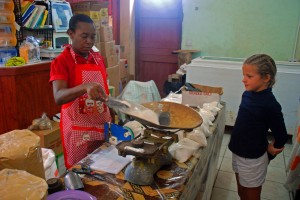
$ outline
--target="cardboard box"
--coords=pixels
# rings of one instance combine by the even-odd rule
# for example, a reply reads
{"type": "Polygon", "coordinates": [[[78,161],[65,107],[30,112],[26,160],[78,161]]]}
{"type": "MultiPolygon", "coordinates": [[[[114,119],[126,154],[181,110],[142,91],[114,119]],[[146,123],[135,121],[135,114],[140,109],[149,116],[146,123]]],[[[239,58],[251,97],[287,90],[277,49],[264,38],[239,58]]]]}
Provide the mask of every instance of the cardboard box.
{"type": "Polygon", "coordinates": [[[109,26],[109,17],[107,16],[105,17],[101,17],[99,21],[95,22],[94,22],[97,28],[98,26],[100,30],[100,27],[105,26],[109,26]]]}
{"type": "Polygon", "coordinates": [[[194,87],[200,90],[200,92],[194,91],[182,91],[182,104],[186,105],[187,104],[190,106],[195,107],[199,106],[202,107],[204,103],[209,103],[215,101],[220,102],[221,96],[223,93],[223,88],[221,87],[214,87],[202,85],[192,84],[194,87]]]}
{"type": "Polygon", "coordinates": [[[113,30],[111,26],[101,26],[100,29],[100,41],[103,42],[109,42],[113,40],[113,30]]]}
{"type": "Polygon", "coordinates": [[[100,12],[98,11],[83,11],[82,10],[74,12],[77,14],[84,14],[88,16],[95,22],[95,21],[99,21],[101,17],[100,14],[100,12]]]}
{"type": "Polygon", "coordinates": [[[118,58],[117,55],[110,55],[112,56],[104,57],[105,58],[105,62],[106,68],[114,67],[115,66],[119,64],[118,58]]]}
{"type": "Polygon", "coordinates": [[[127,76],[120,79],[120,92],[119,90],[120,94],[126,86],[129,82],[129,81],[134,80],[135,80],[134,77],[134,75],[128,74],[127,76]]]}
{"type": "Polygon", "coordinates": [[[108,76],[109,84],[110,85],[115,87],[115,96],[118,96],[119,94],[119,86],[120,82],[119,69],[119,65],[116,65],[112,67],[106,69],[107,71],[108,76]]]}
{"type": "Polygon", "coordinates": [[[62,143],[61,139],[59,123],[54,121],[50,121],[52,122],[52,129],[40,130],[32,130],[34,131],[31,131],[40,137],[40,144],[42,148],[45,148],[52,149],[56,155],[63,153],[62,143]]]}
{"type": "MultiPolygon", "coordinates": [[[[100,50],[101,53],[100,54],[104,57],[108,57],[112,55],[115,55],[116,53],[115,46],[115,42],[113,39],[112,41],[104,42],[100,42],[100,48],[101,52],[100,50]]],[[[102,37],[103,36],[100,36],[100,40],[102,37]]]]}
{"type": "Polygon", "coordinates": [[[101,8],[99,12],[100,18],[104,17],[108,17],[108,8],[101,8]]]}
{"type": "Polygon", "coordinates": [[[100,29],[96,29],[95,43],[95,44],[98,43],[99,43],[100,46],[100,38],[101,36],[100,29]]]}
{"type": "Polygon", "coordinates": [[[108,6],[108,2],[103,2],[92,1],[88,2],[83,2],[73,3],[71,4],[72,8],[72,11],[76,13],[76,11],[99,11],[103,8],[107,8],[108,6]]]}
{"type": "Polygon", "coordinates": [[[121,79],[127,77],[129,75],[129,71],[127,61],[127,59],[120,59],[119,66],[120,66],[119,70],[120,68],[120,77],[121,79]]]}

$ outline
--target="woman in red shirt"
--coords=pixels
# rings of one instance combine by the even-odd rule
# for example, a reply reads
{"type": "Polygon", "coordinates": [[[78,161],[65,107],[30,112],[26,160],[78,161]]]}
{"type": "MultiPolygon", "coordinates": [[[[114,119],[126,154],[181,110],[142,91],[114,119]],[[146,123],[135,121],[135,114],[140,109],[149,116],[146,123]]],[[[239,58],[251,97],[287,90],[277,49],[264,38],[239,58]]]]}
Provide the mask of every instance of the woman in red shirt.
{"type": "Polygon", "coordinates": [[[94,24],[90,17],[82,14],[72,16],[69,22],[69,28],[67,32],[72,41],[72,45],[66,45],[63,52],[51,62],[50,83],[52,83],[55,102],[60,105],[62,105],[60,126],[66,167],[70,167],[78,162],[101,145],[105,138],[104,133],[104,123],[111,121],[110,109],[102,102],[106,101],[109,93],[107,82],[107,75],[102,56],[98,53],[93,51],[92,48],[94,45],[96,34],[94,24]]]}

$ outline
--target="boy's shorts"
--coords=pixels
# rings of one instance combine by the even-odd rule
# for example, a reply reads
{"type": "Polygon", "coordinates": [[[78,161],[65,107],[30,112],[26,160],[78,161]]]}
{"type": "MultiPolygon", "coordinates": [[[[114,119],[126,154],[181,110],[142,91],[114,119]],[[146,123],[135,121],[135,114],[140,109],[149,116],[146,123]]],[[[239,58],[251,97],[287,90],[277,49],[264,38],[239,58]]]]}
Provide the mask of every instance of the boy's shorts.
{"type": "Polygon", "coordinates": [[[261,157],[253,159],[245,158],[239,156],[233,153],[232,156],[232,163],[233,171],[238,174],[240,185],[244,186],[245,187],[250,188],[262,186],[264,182],[266,177],[268,164],[269,162],[268,157],[266,151],[261,157]]]}

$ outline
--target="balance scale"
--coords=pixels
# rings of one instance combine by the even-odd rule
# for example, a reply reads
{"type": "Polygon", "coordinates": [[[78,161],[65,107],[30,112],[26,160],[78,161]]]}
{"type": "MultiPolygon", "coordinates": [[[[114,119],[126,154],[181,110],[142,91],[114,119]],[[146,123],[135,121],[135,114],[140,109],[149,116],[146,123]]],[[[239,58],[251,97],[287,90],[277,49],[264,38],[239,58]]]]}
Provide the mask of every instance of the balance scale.
{"type": "Polygon", "coordinates": [[[170,117],[169,125],[164,125],[156,124],[148,120],[147,117],[143,118],[135,115],[129,111],[123,110],[122,112],[130,116],[134,119],[142,124],[146,128],[143,133],[140,134],[131,141],[123,141],[116,145],[119,155],[123,156],[130,155],[135,156],[134,160],[125,168],[125,180],[138,185],[151,185],[154,181],[154,174],[163,166],[172,164],[172,157],[167,148],[174,142],[178,142],[178,140],[176,132],[180,130],[190,130],[201,125],[202,119],[200,115],[193,109],[184,105],[170,102],[151,102],[141,105],[151,110],[155,111],[159,106],[163,108],[162,112],[168,112],[170,117]]]}

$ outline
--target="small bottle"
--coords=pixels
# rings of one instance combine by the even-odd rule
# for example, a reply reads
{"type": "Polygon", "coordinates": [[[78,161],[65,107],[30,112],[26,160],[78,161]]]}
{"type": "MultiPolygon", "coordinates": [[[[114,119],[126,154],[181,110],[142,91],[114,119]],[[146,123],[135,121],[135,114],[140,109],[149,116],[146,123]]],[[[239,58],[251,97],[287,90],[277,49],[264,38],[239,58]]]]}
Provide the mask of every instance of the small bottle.
{"type": "Polygon", "coordinates": [[[61,191],[63,190],[63,186],[62,181],[58,178],[51,178],[47,180],[48,188],[48,194],[51,194],[56,192],[61,191]]]}

